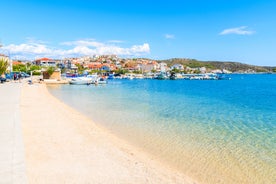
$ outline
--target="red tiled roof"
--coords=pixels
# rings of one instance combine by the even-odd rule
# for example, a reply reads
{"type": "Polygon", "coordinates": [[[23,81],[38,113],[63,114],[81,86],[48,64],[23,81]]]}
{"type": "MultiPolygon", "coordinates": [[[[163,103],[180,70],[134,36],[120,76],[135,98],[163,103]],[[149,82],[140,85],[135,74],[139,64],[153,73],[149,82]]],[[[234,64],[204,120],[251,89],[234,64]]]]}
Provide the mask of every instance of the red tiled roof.
{"type": "Polygon", "coordinates": [[[15,65],[23,64],[24,66],[24,63],[16,61],[13,61],[12,64],[15,65]]]}
{"type": "Polygon", "coordinates": [[[110,64],[106,63],[105,63],[101,65],[106,66],[110,67],[110,64]]]}
{"type": "Polygon", "coordinates": [[[92,64],[88,64],[88,68],[92,68],[97,69],[101,68],[103,65],[100,63],[90,63],[92,64]]]}
{"type": "Polygon", "coordinates": [[[36,60],[37,61],[47,61],[52,59],[46,58],[41,58],[36,60]]]}

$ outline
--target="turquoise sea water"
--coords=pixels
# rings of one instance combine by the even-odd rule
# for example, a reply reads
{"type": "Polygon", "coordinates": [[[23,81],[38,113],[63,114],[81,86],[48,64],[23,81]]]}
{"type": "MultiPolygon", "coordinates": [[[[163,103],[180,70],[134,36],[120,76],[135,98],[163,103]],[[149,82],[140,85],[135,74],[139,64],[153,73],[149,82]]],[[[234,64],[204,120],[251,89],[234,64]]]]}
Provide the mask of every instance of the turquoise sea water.
{"type": "Polygon", "coordinates": [[[201,183],[276,183],[276,75],[243,75],[231,75],[231,80],[208,81],[170,80],[112,80],[105,86],[87,86],[75,85],[49,86],[49,91],[56,97],[90,117],[94,121],[104,126],[117,135],[138,146],[156,157],[161,161],[168,164],[201,183]]]}

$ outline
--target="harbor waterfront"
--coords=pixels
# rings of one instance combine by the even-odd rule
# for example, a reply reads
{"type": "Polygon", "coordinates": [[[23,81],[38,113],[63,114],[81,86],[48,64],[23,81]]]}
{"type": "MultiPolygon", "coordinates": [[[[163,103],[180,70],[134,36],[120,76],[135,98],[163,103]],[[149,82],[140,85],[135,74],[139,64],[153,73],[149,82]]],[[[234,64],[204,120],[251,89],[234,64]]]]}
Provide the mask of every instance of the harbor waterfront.
{"type": "Polygon", "coordinates": [[[231,76],[231,80],[109,80],[107,85],[94,86],[80,85],[72,85],[48,86],[48,91],[67,104],[83,113],[97,123],[104,126],[119,137],[157,157],[161,161],[179,170],[188,176],[201,183],[274,183],[276,179],[276,152],[276,75],[248,75],[238,74],[231,76]]]}

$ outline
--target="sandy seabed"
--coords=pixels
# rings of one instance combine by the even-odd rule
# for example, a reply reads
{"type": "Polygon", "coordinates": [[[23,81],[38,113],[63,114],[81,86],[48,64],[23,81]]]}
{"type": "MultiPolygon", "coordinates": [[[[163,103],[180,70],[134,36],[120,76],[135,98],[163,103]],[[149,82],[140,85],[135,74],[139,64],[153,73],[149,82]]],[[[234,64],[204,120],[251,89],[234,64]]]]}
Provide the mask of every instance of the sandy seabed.
{"type": "Polygon", "coordinates": [[[22,90],[20,107],[21,111],[23,135],[25,150],[27,177],[29,183],[89,183],[116,183],[120,184],[131,183],[154,183],[158,184],[165,183],[179,183],[183,184],[198,183],[193,181],[188,177],[173,169],[157,161],[153,155],[149,155],[140,149],[129,144],[125,141],[120,139],[82,114],[70,107],[64,104],[50,94],[44,84],[34,84],[32,85],[24,84],[22,90]]]}

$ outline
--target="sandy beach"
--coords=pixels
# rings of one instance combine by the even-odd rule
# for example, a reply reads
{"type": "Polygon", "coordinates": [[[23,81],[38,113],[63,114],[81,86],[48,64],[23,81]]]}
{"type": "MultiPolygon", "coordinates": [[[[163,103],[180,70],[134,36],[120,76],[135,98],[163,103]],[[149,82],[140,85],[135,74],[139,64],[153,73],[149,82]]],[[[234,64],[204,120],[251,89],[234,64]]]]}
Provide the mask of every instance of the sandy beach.
{"type": "Polygon", "coordinates": [[[31,85],[25,84],[22,87],[21,102],[20,106],[22,121],[23,137],[26,160],[27,179],[29,183],[121,183],[188,183],[197,183],[187,177],[167,166],[160,163],[152,156],[147,154],[138,148],[131,145],[120,139],[72,108],[64,104],[50,94],[47,90],[45,84],[35,84],[31,85]]]}

